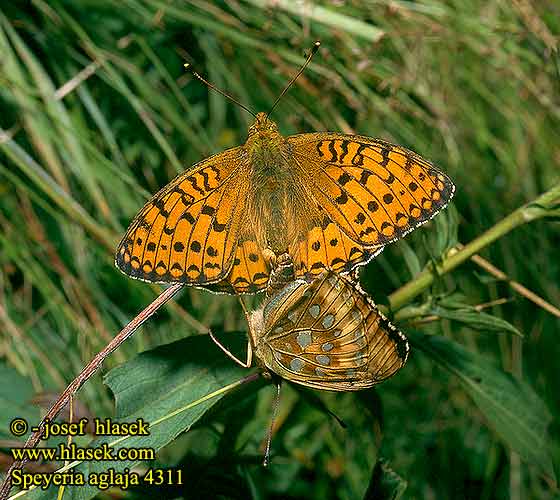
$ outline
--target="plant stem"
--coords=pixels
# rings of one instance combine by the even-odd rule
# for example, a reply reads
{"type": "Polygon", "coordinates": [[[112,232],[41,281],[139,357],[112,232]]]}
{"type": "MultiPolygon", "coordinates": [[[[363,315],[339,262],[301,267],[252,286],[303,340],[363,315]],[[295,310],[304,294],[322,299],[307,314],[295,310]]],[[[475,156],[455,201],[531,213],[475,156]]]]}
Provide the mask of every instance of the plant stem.
{"type": "Polygon", "coordinates": [[[396,310],[409,302],[432,284],[436,275],[442,275],[454,269],[482,249],[516,228],[524,224],[544,217],[560,215],[560,183],[552,188],[529,203],[518,208],[480,236],[459,250],[452,253],[433,268],[429,268],[423,271],[414,279],[389,296],[389,302],[391,310],[396,310]]]}

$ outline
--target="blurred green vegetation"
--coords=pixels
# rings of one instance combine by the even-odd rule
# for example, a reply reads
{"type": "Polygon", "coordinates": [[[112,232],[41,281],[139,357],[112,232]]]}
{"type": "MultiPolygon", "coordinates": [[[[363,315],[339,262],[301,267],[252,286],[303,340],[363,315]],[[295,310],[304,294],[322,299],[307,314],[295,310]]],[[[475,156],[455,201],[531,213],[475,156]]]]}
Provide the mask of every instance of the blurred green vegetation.
{"type": "MultiPolygon", "coordinates": [[[[429,1],[321,2],[321,7],[289,0],[189,1],[136,0],[4,2],[0,16],[0,296],[2,435],[4,450],[15,437],[7,433],[7,424],[15,414],[37,419],[40,411],[31,402],[32,394],[61,392],[92,356],[157,295],[160,288],[126,278],[113,265],[113,249],[129,222],[148,197],[179,172],[212,153],[243,143],[252,117],[184,72],[184,61],[255,111],[268,110],[317,38],[323,43],[318,55],[273,113],[282,133],[333,130],[380,137],[415,150],[449,173],[458,189],[452,205],[430,223],[388,249],[361,272],[363,287],[380,303],[459,242],[466,244],[516,209],[560,182],[560,64],[556,48],[560,31],[560,5],[553,2],[429,1]]],[[[270,469],[259,466],[275,391],[267,384],[246,384],[207,409],[166,427],[158,442],[158,467],[183,466],[187,489],[130,491],[125,498],[198,498],[361,498],[397,498],[406,487],[403,498],[549,499],[559,497],[554,477],[560,473],[559,318],[470,261],[442,276],[394,318],[411,339],[414,351],[405,369],[375,390],[354,394],[331,394],[285,388],[275,426],[270,469]],[[345,430],[324,409],[330,410],[345,421],[345,430]]],[[[235,298],[187,288],[104,363],[102,374],[128,360],[107,377],[111,392],[98,374],[81,389],[78,400],[95,416],[114,416],[114,393],[119,417],[148,414],[164,418],[167,412],[244,376],[206,337],[189,337],[210,327],[217,331],[244,331],[247,327],[235,298]],[[159,394],[179,398],[160,407],[159,394]]],[[[560,305],[559,223],[549,218],[521,226],[481,251],[480,255],[550,304],[560,305]]],[[[90,498],[68,490],[65,498],[90,498]]],[[[243,337],[230,334],[228,344],[243,337]]]]}

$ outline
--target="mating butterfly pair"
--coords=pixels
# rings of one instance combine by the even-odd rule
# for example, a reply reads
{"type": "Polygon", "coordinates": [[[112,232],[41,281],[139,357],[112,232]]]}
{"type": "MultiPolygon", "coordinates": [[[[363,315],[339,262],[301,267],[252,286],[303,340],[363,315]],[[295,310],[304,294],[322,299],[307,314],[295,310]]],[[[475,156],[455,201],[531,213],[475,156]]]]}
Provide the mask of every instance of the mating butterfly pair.
{"type": "Polygon", "coordinates": [[[296,280],[270,297],[260,309],[249,315],[251,347],[267,368],[292,381],[316,388],[335,390],[353,390],[369,387],[391,376],[405,363],[408,352],[407,341],[353,282],[339,274],[366,263],[383,249],[384,244],[397,239],[432,217],[445,206],[453,194],[454,186],[447,176],[412,152],[374,139],[336,134],[304,134],[283,139],[271,121],[260,113],[245,145],[225,152],[204,161],[192,171],[183,173],[153,197],[136,216],[119,246],[116,258],[117,267],[132,277],[155,282],[181,282],[230,293],[247,293],[275,286],[271,274],[277,265],[277,255],[289,255],[296,280]]]}
{"type": "Polygon", "coordinates": [[[408,345],[404,336],[393,327],[358,287],[339,273],[346,273],[366,263],[382,251],[384,245],[401,238],[443,209],[454,194],[454,185],[448,177],[412,151],[377,139],[329,132],[282,136],[268,114],[257,113],[245,144],[210,157],[176,178],[156,194],[137,214],[118,247],[115,261],[118,268],[131,277],[155,283],[182,283],[220,292],[242,294],[275,288],[271,274],[276,267],[279,256],[288,255],[293,267],[295,281],[271,296],[260,309],[249,315],[251,347],[269,369],[297,383],[323,389],[350,390],[368,387],[392,375],[406,361],[408,345]]]}

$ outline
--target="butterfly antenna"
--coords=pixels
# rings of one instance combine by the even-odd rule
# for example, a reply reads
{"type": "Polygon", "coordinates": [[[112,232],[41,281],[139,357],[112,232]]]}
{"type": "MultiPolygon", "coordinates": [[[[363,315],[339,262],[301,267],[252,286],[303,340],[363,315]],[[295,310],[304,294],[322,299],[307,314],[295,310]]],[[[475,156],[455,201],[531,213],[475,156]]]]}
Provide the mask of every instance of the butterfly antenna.
{"type": "Polygon", "coordinates": [[[278,412],[279,407],[280,397],[281,381],[275,381],[276,389],[277,389],[273,409],[267,440],[266,448],[263,462],[263,466],[266,467],[270,464],[270,450],[272,438],[274,424],[276,420],[278,412]]]}
{"type": "Polygon", "coordinates": [[[186,70],[191,72],[198,79],[211,89],[217,92],[233,102],[249,113],[256,118],[256,114],[249,109],[244,105],[230,95],[209,82],[201,76],[198,72],[194,71],[191,64],[185,62],[184,66],[186,70]]]}
{"type": "Polygon", "coordinates": [[[311,51],[303,65],[299,71],[292,79],[284,89],[278,97],[267,114],[266,117],[268,118],[278,103],[285,94],[306,68],[314,55],[318,50],[320,46],[320,42],[316,41],[313,46],[311,51]]]}

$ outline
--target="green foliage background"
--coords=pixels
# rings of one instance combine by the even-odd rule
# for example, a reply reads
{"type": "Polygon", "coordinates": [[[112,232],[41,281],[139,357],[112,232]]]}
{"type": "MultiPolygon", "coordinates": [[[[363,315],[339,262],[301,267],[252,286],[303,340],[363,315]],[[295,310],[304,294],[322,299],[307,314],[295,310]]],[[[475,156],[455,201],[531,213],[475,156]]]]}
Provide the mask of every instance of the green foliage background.
{"type": "MultiPolygon", "coordinates": [[[[536,221],[511,231],[497,228],[494,242],[479,254],[549,303],[560,305],[560,269],[558,225],[560,149],[559,6],[553,2],[441,1],[312,2],[248,0],[218,2],[141,0],[3,2],[0,20],[0,234],[1,430],[5,451],[14,439],[6,429],[15,414],[37,421],[41,411],[30,402],[35,393],[60,393],[93,355],[158,294],[159,288],[125,278],[112,264],[114,249],[127,224],[149,196],[179,172],[208,155],[243,142],[252,117],[183,72],[185,61],[255,111],[268,110],[317,38],[323,43],[318,55],[273,113],[283,133],[335,130],[379,137],[415,150],[449,173],[458,189],[452,205],[431,223],[389,248],[362,272],[363,285],[379,304],[395,304],[385,297],[407,284],[415,290],[393,312],[397,323],[411,338],[414,350],[407,366],[394,378],[371,391],[337,395],[285,388],[274,433],[272,466],[265,470],[259,465],[275,392],[268,383],[254,382],[176,415],[172,412],[247,375],[221,354],[203,333],[207,329],[243,332],[247,327],[235,298],[187,289],[105,362],[106,386],[99,374],[80,390],[79,402],[100,418],[117,414],[125,421],[140,415],[161,423],[147,444],[161,449],[155,466],[184,468],[186,487],[129,491],[126,498],[398,498],[558,498],[555,476],[560,472],[559,318],[470,262],[437,276],[427,289],[414,288],[421,270],[446,258],[456,242],[467,244],[523,204],[552,189],[536,221]],[[327,410],[345,420],[344,430],[327,410]],[[472,307],[492,303],[482,313],[472,307]]],[[[96,491],[67,489],[64,498],[90,498],[96,491]]],[[[223,341],[240,348],[244,336],[229,333],[223,341]]]]}

